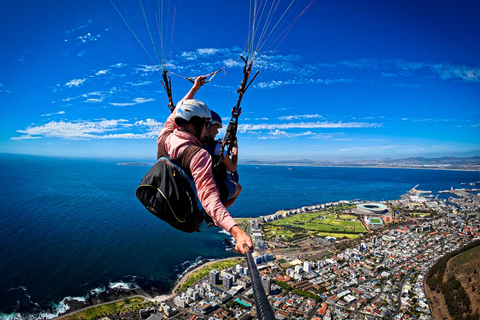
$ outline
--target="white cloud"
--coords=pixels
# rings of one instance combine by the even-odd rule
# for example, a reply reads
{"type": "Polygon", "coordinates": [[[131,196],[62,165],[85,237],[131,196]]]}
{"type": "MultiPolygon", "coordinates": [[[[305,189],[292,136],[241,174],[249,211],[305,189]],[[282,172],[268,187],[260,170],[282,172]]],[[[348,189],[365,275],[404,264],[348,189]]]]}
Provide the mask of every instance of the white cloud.
{"type": "Polygon", "coordinates": [[[156,72],[162,72],[163,69],[161,65],[141,65],[141,67],[136,68],[136,71],[139,72],[149,73],[156,72]]]}
{"type": "Polygon", "coordinates": [[[131,82],[127,82],[127,84],[128,84],[135,87],[147,85],[149,85],[153,83],[152,81],[143,81],[139,82],[135,82],[137,83],[131,82]]]}
{"type": "Polygon", "coordinates": [[[283,120],[304,119],[321,118],[324,116],[317,114],[313,114],[311,115],[297,115],[283,116],[278,118],[279,120],[283,120]]]}
{"type": "Polygon", "coordinates": [[[305,77],[313,75],[318,69],[319,67],[308,64],[302,62],[303,58],[299,55],[295,55],[291,54],[287,55],[271,55],[270,56],[271,52],[267,52],[266,54],[260,56],[255,60],[254,64],[256,67],[260,67],[265,71],[270,71],[286,73],[293,73],[297,75],[300,74],[305,77]]]}
{"type": "Polygon", "coordinates": [[[68,33],[73,32],[81,30],[89,26],[87,25],[92,23],[92,20],[90,19],[84,24],[82,24],[77,27],[70,30],[65,31],[66,34],[70,34],[68,33]]]}
{"type": "Polygon", "coordinates": [[[188,51],[190,52],[185,51],[180,54],[181,57],[187,60],[195,60],[201,57],[201,58],[205,58],[205,56],[212,56],[221,54],[223,55],[231,53],[231,49],[227,49],[225,48],[221,49],[213,48],[200,48],[194,51],[188,51]]]}
{"type": "Polygon", "coordinates": [[[100,134],[107,131],[116,130],[120,124],[121,125],[128,120],[119,119],[121,120],[103,120],[95,122],[90,121],[78,122],[52,121],[42,126],[30,127],[24,130],[17,130],[17,132],[25,134],[24,136],[17,138],[11,138],[14,139],[27,139],[41,137],[57,137],[67,139],[76,139],[95,138],[96,134],[100,134]]]}
{"type": "Polygon", "coordinates": [[[155,133],[153,134],[158,135],[162,129],[164,124],[153,119],[147,119],[145,120],[136,121],[134,124],[134,125],[139,127],[143,127],[147,128],[147,131],[150,132],[155,133]]]}
{"type": "Polygon", "coordinates": [[[86,79],[84,78],[82,79],[75,79],[70,81],[65,84],[65,86],[70,87],[68,88],[74,87],[72,86],[78,87],[86,81],[86,79]]]}
{"type": "Polygon", "coordinates": [[[133,100],[137,103],[136,104],[146,103],[147,102],[155,101],[155,99],[151,98],[136,98],[133,100]]]}
{"type": "Polygon", "coordinates": [[[98,103],[103,102],[103,98],[90,98],[86,100],[85,101],[85,102],[90,103],[98,103]]]}
{"type": "Polygon", "coordinates": [[[41,116],[43,117],[55,115],[64,115],[65,113],[65,111],[58,111],[58,112],[46,114],[42,114],[41,116]]]}
{"type": "Polygon", "coordinates": [[[117,63],[109,67],[112,68],[121,68],[127,66],[127,64],[123,63],[117,63]]]}
{"type": "Polygon", "coordinates": [[[23,136],[10,138],[13,140],[38,139],[43,138],[60,138],[70,140],[113,139],[117,139],[121,138],[126,139],[148,139],[155,138],[160,131],[162,124],[152,119],[140,120],[132,124],[128,120],[122,119],[113,119],[111,120],[85,121],[80,120],[75,122],[61,121],[52,121],[44,125],[36,126],[31,126],[23,130],[16,130],[23,136]],[[127,132],[123,132],[126,130],[137,130],[141,129],[141,133],[127,132]]]}
{"type": "MultiPolygon", "coordinates": [[[[107,75],[112,73],[112,69],[117,68],[122,68],[128,65],[123,63],[122,63],[118,63],[110,66],[106,69],[103,69],[96,72],[94,76],[90,76],[92,77],[97,76],[102,76],[107,75]]],[[[123,76],[122,74],[121,76],[123,76]]]]}
{"type": "Polygon", "coordinates": [[[260,89],[272,89],[283,86],[292,85],[318,84],[323,84],[327,85],[335,83],[349,83],[353,82],[353,79],[308,79],[302,78],[300,79],[292,79],[285,81],[278,80],[274,80],[269,82],[261,82],[254,85],[255,88],[260,89]]]}
{"type": "Polygon", "coordinates": [[[242,124],[238,126],[238,130],[243,133],[250,131],[267,130],[278,130],[297,129],[301,129],[336,128],[375,128],[384,126],[380,123],[351,122],[302,122],[298,123],[274,124],[242,124]]]}
{"type": "Polygon", "coordinates": [[[87,33],[87,34],[80,36],[79,36],[76,38],[79,42],[84,43],[88,42],[97,41],[100,36],[101,35],[97,35],[95,36],[90,33],[87,33]]]}
{"type": "Polygon", "coordinates": [[[220,49],[212,48],[204,48],[202,49],[197,49],[197,52],[201,55],[212,55],[217,53],[221,51],[220,49]]]}
{"type": "MultiPolygon", "coordinates": [[[[382,70],[382,76],[390,78],[401,76],[411,76],[420,71],[430,71],[441,79],[444,80],[460,80],[470,82],[480,82],[480,68],[461,65],[456,65],[446,62],[439,63],[425,62],[415,62],[397,59],[386,59],[382,60],[374,59],[358,59],[354,60],[348,60],[330,64],[319,64],[320,67],[327,67],[334,68],[340,66],[346,66],[353,69],[365,69],[382,70]]],[[[418,86],[412,85],[415,89],[418,86]]]]}
{"type": "MultiPolygon", "coordinates": [[[[308,131],[300,133],[292,133],[282,130],[276,129],[276,130],[268,132],[269,137],[266,138],[270,139],[275,138],[275,139],[288,138],[293,138],[307,136],[312,136],[316,134],[311,131],[308,131]]],[[[266,136],[262,136],[258,138],[260,139],[264,139],[265,137],[266,136]]]]}
{"type": "Polygon", "coordinates": [[[447,64],[434,64],[430,66],[433,71],[439,75],[441,79],[445,80],[454,79],[458,79],[470,82],[480,82],[480,68],[474,68],[466,66],[458,66],[447,64]]]}
{"type": "Polygon", "coordinates": [[[8,90],[2,88],[4,87],[2,83],[0,83],[0,92],[10,93],[12,91],[8,90]]]}
{"type": "Polygon", "coordinates": [[[148,102],[155,101],[155,99],[153,98],[144,98],[140,97],[134,99],[133,102],[119,103],[110,103],[110,105],[117,106],[132,106],[138,104],[146,103],[148,102]]]}

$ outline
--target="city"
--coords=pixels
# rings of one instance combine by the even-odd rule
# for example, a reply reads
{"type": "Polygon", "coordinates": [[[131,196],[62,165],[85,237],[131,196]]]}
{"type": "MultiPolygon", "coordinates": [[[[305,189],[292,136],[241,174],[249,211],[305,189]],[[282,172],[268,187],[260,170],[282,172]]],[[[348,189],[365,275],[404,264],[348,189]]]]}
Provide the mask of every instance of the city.
{"type": "MultiPolygon", "coordinates": [[[[350,319],[432,319],[432,313],[424,286],[426,273],[433,264],[444,255],[480,239],[480,196],[467,189],[446,190],[438,193],[452,193],[448,200],[432,196],[430,191],[421,191],[414,187],[399,199],[377,203],[365,203],[359,200],[335,202],[279,212],[268,216],[238,221],[251,236],[255,247],[254,259],[262,278],[262,285],[274,310],[276,319],[311,319],[315,320],[350,319]],[[319,223],[339,223],[334,218],[350,221],[341,234],[348,234],[349,228],[360,234],[350,234],[349,239],[339,240],[334,236],[318,237],[317,233],[300,227],[311,228],[311,223],[299,223],[299,218],[307,217],[319,223]],[[292,235],[265,236],[274,221],[282,221],[282,228],[290,230],[292,235]],[[296,222],[286,226],[285,221],[294,218],[296,222]],[[382,222],[370,224],[374,219],[382,222]]],[[[211,269],[207,275],[166,299],[160,301],[153,299],[153,306],[136,312],[112,315],[109,319],[147,318],[151,320],[168,319],[256,319],[256,311],[248,269],[244,259],[231,267],[221,270],[211,269]]]]}

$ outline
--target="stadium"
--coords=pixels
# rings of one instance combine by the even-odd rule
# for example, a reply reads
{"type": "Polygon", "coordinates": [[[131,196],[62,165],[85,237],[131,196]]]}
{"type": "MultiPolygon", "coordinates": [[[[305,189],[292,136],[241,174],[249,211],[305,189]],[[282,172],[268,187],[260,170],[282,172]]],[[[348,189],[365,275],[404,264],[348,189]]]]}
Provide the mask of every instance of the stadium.
{"type": "Polygon", "coordinates": [[[355,210],[354,209],[354,214],[364,216],[363,218],[366,225],[368,225],[369,229],[378,229],[383,227],[383,223],[393,221],[392,214],[385,205],[377,203],[367,203],[365,204],[359,204],[355,210]]]}
{"type": "Polygon", "coordinates": [[[361,204],[357,205],[357,207],[355,211],[356,214],[367,215],[382,215],[389,212],[386,206],[382,204],[374,203],[368,203],[366,204],[361,204]]]}

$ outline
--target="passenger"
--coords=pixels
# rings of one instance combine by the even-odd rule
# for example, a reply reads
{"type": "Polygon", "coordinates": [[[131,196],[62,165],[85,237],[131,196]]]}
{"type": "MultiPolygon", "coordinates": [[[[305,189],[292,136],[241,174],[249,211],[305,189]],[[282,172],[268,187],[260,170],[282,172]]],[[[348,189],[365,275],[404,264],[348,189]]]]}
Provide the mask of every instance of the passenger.
{"type": "MultiPolygon", "coordinates": [[[[175,109],[166,121],[164,127],[161,131],[157,141],[157,155],[163,153],[158,148],[161,138],[168,133],[164,144],[167,155],[172,158],[176,158],[181,155],[185,148],[191,145],[201,146],[206,134],[211,114],[207,105],[199,100],[193,99],[196,93],[205,82],[206,76],[201,76],[196,79],[194,84],[190,90],[186,95],[177,105],[175,109]]],[[[244,254],[249,250],[253,252],[253,245],[249,236],[239,227],[221,202],[219,192],[215,183],[212,172],[212,160],[211,155],[204,149],[202,149],[194,155],[189,165],[190,170],[197,190],[198,197],[204,209],[215,225],[230,233],[236,240],[236,252],[244,254]],[[243,246],[247,245],[248,249],[243,246]]]]}
{"type": "Polygon", "coordinates": [[[220,116],[211,109],[211,114],[210,127],[207,133],[206,145],[206,149],[212,156],[212,160],[214,165],[213,170],[214,179],[217,183],[220,193],[220,198],[227,208],[233,204],[242,190],[241,186],[238,182],[237,166],[238,158],[238,147],[236,139],[232,148],[232,152],[230,156],[226,155],[221,155],[222,149],[221,142],[214,139],[218,133],[218,129],[222,128],[223,125],[220,116]],[[221,156],[224,160],[219,163],[221,156]]]}

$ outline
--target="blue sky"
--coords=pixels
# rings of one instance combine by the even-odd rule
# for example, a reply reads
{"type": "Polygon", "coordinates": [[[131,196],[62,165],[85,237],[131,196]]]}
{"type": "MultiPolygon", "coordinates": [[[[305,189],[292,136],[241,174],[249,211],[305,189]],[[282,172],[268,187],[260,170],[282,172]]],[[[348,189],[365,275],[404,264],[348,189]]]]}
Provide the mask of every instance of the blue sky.
{"type": "MultiPolygon", "coordinates": [[[[241,160],[286,160],[305,159],[325,161],[411,157],[464,156],[480,155],[480,32],[478,1],[315,1],[299,19],[281,43],[273,41],[311,1],[296,0],[290,10],[258,53],[253,71],[260,69],[260,73],[244,96],[238,136],[241,160]]],[[[130,22],[145,49],[141,48],[110,1],[88,0],[57,1],[19,1],[0,2],[0,36],[2,43],[0,54],[0,152],[75,157],[104,157],[131,160],[155,160],[157,135],[169,114],[167,97],[155,71],[159,60],[145,58],[146,52],[153,55],[154,49],[136,12],[129,10],[130,0],[114,0],[124,6],[123,16],[130,22]]],[[[161,24],[166,65],[172,73],[173,99],[178,102],[192,85],[181,76],[196,76],[225,68],[200,90],[196,97],[206,103],[227,121],[238,96],[236,92],[242,78],[240,55],[244,54],[250,28],[249,1],[179,1],[165,1],[161,24]]],[[[267,30],[271,30],[288,1],[282,1],[267,30]]]]}

